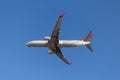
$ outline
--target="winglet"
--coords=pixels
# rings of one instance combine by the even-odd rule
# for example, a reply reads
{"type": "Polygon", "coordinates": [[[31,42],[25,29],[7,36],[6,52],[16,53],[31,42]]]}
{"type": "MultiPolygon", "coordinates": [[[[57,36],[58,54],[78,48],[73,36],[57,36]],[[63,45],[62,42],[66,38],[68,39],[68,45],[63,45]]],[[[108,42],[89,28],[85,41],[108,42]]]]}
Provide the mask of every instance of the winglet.
{"type": "Polygon", "coordinates": [[[90,37],[91,40],[93,36],[93,35],[91,32],[90,37]]]}
{"type": "Polygon", "coordinates": [[[64,13],[63,13],[59,16],[62,17],[64,16],[64,13]]]}
{"type": "Polygon", "coordinates": [[[73,63],[71,62],[68,64],[71,65],[73,63]]]}

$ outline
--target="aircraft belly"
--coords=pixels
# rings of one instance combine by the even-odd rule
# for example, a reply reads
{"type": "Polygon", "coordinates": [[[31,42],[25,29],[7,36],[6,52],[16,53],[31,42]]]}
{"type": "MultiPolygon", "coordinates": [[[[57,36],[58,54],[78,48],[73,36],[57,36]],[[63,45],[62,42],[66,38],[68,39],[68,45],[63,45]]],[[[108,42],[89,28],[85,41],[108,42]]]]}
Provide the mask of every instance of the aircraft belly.
{"type": "Polygon", "coordinates": [[[32,47],[46,47],[47,46],[47,42],[49,41],[44,41],[40,40],[42,41],[32,41],[28,42],[29,45],[27,46],[32,47]]]}
{"type": "Polygon", "coordinates": [[[73,47],[77,46],[76,41],[60,41],[59,43],[59,47],[73,47]]]}
{"type": "Polygon", "coordinates": [[[32,44],[32,47],[46,47],[46,46],[45,42],[44,44],[39,43],[41,44],[37,43],[39,44],[32,44]]]}

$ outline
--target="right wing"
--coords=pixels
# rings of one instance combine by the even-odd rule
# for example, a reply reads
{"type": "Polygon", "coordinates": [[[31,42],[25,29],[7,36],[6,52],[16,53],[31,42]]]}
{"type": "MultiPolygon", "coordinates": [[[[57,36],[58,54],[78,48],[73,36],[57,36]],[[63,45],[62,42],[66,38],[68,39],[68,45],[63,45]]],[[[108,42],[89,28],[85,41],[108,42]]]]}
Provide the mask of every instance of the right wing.
{"type": "Polygon", "coordinates": [[[57,47],[55,48],[57,48],[55,54],[62,60],[67,64],[70,65],[72,63],[69,63],[62,53],[60,49],[57,47]]]}

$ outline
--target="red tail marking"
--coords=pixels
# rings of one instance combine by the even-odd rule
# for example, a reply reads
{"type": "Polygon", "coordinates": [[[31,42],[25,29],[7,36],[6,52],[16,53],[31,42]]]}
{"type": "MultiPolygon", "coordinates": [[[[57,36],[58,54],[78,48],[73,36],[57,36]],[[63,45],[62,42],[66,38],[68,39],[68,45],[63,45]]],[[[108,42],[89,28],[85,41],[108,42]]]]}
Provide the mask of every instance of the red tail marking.
{"type": "Polygon", "coordinates": [[[64,16],[64,13],[63,13],[59,16],[62,17],[64,16]]]}
{"type": "Polygon", "coordinates": [[[86,38],[81,39],[84,41],[86,41],[86,38]]]}
{"type": "MultiPolygon", "coordinates": [[[[93,36],[93,35],[91,32],[90,37],[91,40],[93,36]]],[[[81,39],[84,41],[86,41],[86,38],[81,39]]]]}

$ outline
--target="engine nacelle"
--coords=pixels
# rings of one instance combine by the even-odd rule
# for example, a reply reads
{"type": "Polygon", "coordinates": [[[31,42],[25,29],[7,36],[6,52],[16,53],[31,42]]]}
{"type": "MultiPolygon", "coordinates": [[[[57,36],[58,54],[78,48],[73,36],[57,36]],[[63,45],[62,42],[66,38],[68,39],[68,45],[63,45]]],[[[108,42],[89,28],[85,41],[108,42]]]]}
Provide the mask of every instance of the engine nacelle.
{"type": "Polygon", "coordinates": [[[50,51],[49,49],[48,54],[54,54],[54,53],[51,49],[50,51]]]}
{"type": "Polygon", "coordinates": [[[45,39],[43,40],[50,40],[52,38],[48,36],[47,36],[43,38],[45,39]]]}

